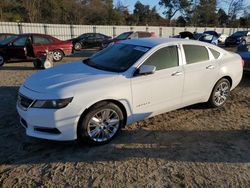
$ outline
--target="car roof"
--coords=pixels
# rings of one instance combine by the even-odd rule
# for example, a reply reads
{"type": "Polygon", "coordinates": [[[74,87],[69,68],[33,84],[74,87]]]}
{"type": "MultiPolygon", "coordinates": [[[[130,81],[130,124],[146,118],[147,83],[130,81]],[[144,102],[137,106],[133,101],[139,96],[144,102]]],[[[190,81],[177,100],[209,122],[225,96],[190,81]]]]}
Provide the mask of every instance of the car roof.
{"type": "Polygon", "coordinates": [[[121,42],[121,43],[137,45],[148,47],[152,48],[153,47],[163,44],[172,43],[176,42],[181,43],[198,44],[203,44],[204,46],[204,43],[199,42],[199,41],[183,39],[175,38],[141,38],[139,39],[135,39],[125,40],[121,42]]]}
{"type": "Polygon", "coordinates": [[[196,45],[205,46],[221,52],[224,53],[228,53],[227,51],[219,47],[212,44],[195,40],[186,39],[174,38],[142,38],[138,39],[133,39],[121,41],[120,43],[136,45],[141,46],[152,48],[163,44],[177,44],[177,43],[181,44],[196,45]]]}
{"type": "Polygon", "coordinates": [[[24,34],[19,34],[19,36],[24,36],[31,35],[42,36],[46,36],[53,37],[50,35],[38,33],[22,33],[24,34]]]}

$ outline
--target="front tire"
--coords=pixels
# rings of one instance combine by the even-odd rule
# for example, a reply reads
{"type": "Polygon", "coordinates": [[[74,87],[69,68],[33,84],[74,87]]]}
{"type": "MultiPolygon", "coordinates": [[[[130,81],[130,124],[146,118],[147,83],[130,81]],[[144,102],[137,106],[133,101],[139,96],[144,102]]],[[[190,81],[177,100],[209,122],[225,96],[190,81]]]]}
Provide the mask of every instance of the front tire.
{"type": "Polygon", "coordinates": [[[60,50],[54,50],[53,53],[53,60],[56,62],[58,62],[62,60],[64,56],[63,52],[60,50]]]}
{"type": "Polygon", "coordinates": [[[0,54],[0,67],[4,65],[5,61],[5,60],[4,56],[0,54]]]}
{"type": "Polygon", "coordinates": [[[112,103],[106,102],[102,102],[90,108],[79,123],[77,132],[78,140],[78,141],[82,142],[86,142],[86,141],[91,144],[97,145],[104,144],[110,141],[117,135],[120,130],[120,129],[124,124],[124,117],[122,112],[120,108],[116,105],[112,103]]]}
{"type": "Polygon", "coordinates": [[[231,87],[230,83],[227,79],[223,78],[224,79],[219,80],[216,84],[211,94],[209,101],[208,101],[211,106],[214,107],[214,108],[223,106],[226,101],[228,98],[230,93],[230,89],[231,87]]]}

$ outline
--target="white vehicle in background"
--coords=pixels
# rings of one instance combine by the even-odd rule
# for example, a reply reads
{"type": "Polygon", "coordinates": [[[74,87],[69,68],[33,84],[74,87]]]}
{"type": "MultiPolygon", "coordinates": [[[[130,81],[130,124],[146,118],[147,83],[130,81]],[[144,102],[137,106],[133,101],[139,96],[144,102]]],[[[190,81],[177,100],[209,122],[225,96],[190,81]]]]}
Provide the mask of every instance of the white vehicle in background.
{"type": "Polygon", "coordinates": [[[30,76],[20,88],[17,104],[17,109],[21,119],[21,124],[25,127],[27,135],[39,138],[55,140],[72,140],[89,141],[96,144],[106,143],[116,136],[121,127],[146,118],[197,103],[207,102],[214,107],[221,107],[226,101],[230,93],[241,81],[243,69],[243,63],[241,57],[234,53],[228,52],[214,45],[191,40],[175,39],[161,39],[133,39],[120,42],[97,53],[89,59],[77,62],[57,66],[53,68],[41,71],[30,76]]]}
{"type": "Polygon", "coordinates": [[[223,43],[224,45],[226,38],[229,36],[225,34],[224,34],[220,34],[218,39],[219,43],[223,43]]]}

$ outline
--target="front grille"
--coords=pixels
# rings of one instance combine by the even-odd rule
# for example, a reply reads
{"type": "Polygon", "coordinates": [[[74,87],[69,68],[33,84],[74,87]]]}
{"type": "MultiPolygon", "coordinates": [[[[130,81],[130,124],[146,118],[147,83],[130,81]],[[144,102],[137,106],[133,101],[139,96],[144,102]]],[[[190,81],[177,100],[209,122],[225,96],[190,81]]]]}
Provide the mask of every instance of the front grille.
{"type": "Polygon", "coordinates": [[[22,107],[26,109],[30,107],[34,100],[31,99],[27,97],[20,94],[18,96],[18,104],[22,107]]]}

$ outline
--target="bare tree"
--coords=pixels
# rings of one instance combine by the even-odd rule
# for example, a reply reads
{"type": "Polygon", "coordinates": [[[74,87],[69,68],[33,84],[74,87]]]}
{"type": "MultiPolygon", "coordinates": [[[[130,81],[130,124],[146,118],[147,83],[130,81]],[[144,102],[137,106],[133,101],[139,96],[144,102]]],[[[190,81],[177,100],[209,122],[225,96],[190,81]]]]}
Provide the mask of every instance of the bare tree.
{"type": "Polygon", "coordinates": [[[244,11],[244,6],[245,0],[229,0],[227,1],[229,6],[228,7],[228,12],[229,20],[235,20],[239,15],[241,13],[244,11]]]}
{"type": "Polygon", "coordinates": [[[22,0],[23,8],[24,6],[27,12],[29,22],[33,23],[37,22],[40,16],[40,9],[41,1],[43,0],[22,0]]]}

